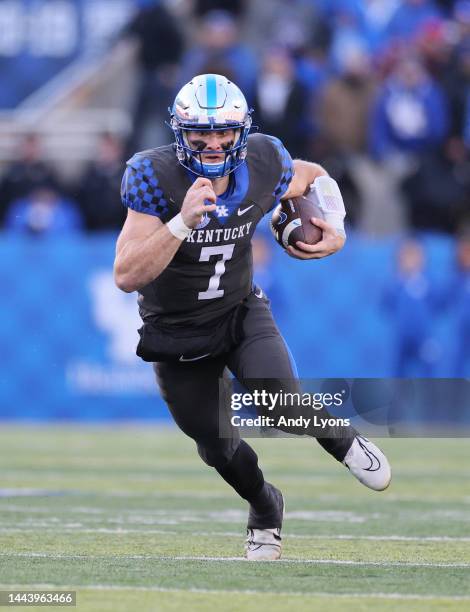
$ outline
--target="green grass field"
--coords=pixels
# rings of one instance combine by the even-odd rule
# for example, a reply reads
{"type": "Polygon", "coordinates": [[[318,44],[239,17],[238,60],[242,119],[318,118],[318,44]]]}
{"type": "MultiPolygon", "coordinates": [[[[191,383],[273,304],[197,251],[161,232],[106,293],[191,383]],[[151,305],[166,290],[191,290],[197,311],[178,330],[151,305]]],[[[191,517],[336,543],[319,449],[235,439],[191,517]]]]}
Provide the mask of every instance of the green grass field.
{"type": "Polygon", "coordinates": [[[87,611],[254,611],[349,610],[414,611],[470,610],[470,448],[467,440],[381,440],[394,468],[394,479],[389,491],[380,494],[365,489],[315,443],[306,439],[252,440],[267,478],[283,490],[287,504],[282,561],[252,564],[242,559],[247,509],[215,472],[201,463],[192,442],[174,429],[150,427],[24,427],[4,425],[0,431],[0,589],[76,589],[78,610],[87,611]]]}

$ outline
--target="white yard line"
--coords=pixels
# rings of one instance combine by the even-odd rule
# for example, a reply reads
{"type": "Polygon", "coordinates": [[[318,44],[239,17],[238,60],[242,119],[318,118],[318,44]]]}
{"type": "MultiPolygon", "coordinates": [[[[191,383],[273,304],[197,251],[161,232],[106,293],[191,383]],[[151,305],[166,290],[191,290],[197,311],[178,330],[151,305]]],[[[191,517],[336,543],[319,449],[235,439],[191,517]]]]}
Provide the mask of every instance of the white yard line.
{"type": "MultiPolygon", "coordinates": [[[[226,509],[218,511],[204,510],[196,510],[190,513],[186,510],[164,509],[141,509],[137,510],[124,508],[117,510],[85,506],[72,507],[55,507],[53,512],[62,518],[54,517],[56,521],[63,520],[63,515],[71,515],[108,516],[107,522],[116,523],[135,523],[165,525],[173,525],[191,522],[196,523],[211,521],[219,523],[232,523],[238,521],[243,522],[246,518],[246,511],[241,509],[226,509]]],[[[286,512],[285,519],[309,522],[364,524],[368,521],[386,521],[392,518],[385,514],[376,512],[358,512],[323,509],[321,510],[302,510],[286,512]]],[[[427,520],[444,519],[454,522],[470,522],[470,515],[467,510],[441,509],[427,512],[413,511],[401,512],[399,517],[409,520],[427,520]]],[[[12,512],[24,514],[47,514],[51,521],[51,508],[43,506],[34,506],[0,503],[0,514],[12,512]]]]}
{"type": "MultiPolygon", "coordinates": [[[[9,553],[1,552],[0,557],[7,557],[41,558],[56,559],[79,560],[113,558],[139,560],[174,561],[194,561],[217,562],[237,562],[250,563],[246,558],[240,557],[194,556],[138,555],[80,555],[45,553],[29,552],[31,553],[21,553],[15,552],[9,553]]],[[[453,563],[407,562],[364,561],[325,559],[320,558],[312,559],[284,558],[275,562],[278,564],[282,563],[293,564],[322,564],[364,566],[393,567],[416,567],[470,569],[470,563],[453,563]]],[[[273,563],[270,561],[260,561],[257,563],[273,563]]]]}
{"type": "Polygon", "coordinates": [[[337,598],[379,599],[418,600],[431,601],[435,600],[444,601],[470,601],[470,596],[447,595],[432,595],[410,594],[376,592],[368,593],[351,592],[347,593],[339,593],[316,591],[299,592],[295,591],[274,591],[226,589],[180,588],[153,586],[127,586],[103,584],[64,585],[45,583],[31,584],[26,585],[18,584],[0,584],[0,590],[16,589],[14,590],[34,589],[87,590],[134,591],[180,593],[188,593],[218,595],[232,595],[237,594],[241,595],[282,596],[314,597],[337,598]]]}
{"type": "MultiPolygon", "coordinates": [[[[139,529],[115,528],[90,528],[79,525],[53,525],[29,523],[23,527],[2,527],[0,522],[0,533],[11,533],[34,532],[39,528],[44,532],[96,533],[125,535],[127,534],[158,535],[202,537],[226,537],[243,538],[243,532],[231,532],[181,531],[158,529],[149,529],[143,528],[139,529]]],[[[288,539],[313,540],[377,541],[436,542],[470,542],[470,537],[464,536],[417,536],[383,535],[339,534],[335,535],[327,534],[323,535],[319,534],[290,534],[284,533],[283,538],[288,539]]]]}

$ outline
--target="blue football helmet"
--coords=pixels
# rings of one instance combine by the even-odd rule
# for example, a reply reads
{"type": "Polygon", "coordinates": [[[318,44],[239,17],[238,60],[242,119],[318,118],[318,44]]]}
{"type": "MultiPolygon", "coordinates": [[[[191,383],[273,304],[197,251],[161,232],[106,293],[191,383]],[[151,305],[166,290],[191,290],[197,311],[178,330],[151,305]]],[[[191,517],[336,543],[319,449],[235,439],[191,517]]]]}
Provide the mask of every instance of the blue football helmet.
{"type": "Polygon", "coordinates": [[[177,158],[182,165],[197,175],[212,179],[225,176],[232,172],[244,162],[247,152],[247,140],[252,121],[251,111],[241,90],[224,76],[213,74],[206,74],[195,77],[180,90],[170,111],[171,118],[170,125],[175,135],[177,158]],[[187,138],[188,131],[223,131],[232,129],[236,132],[234,142],[230,148],[219,151],[200,151],[191,148],[187,138]],[[224,160],[216,163],[203,162],[203,154],[224,154],[224,160]]]}

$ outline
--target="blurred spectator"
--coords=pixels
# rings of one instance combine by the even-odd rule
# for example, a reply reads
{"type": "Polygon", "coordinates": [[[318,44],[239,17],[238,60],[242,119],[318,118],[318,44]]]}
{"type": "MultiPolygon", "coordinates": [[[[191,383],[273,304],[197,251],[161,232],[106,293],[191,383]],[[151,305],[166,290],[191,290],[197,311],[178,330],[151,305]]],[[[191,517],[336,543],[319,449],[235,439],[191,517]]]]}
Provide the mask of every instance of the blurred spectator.
{"type": "Polygon", "coordinates": [[[436,4],[447,14],[450,15],[452,12],[453,8],[456,3],[456,0],[436,0],[436,4]]]}
{"type": "Polygon", "coordinates": [[[279,46],[296,52],[307,47],[316,46],[318,39],[324,37],[328,28],[324,20],[320,18],[316,4],[310,0],[271,0],[267,2],[257,1],[247,3],[247,12],[243,27],[244,39],[248,45],[258,53],[264,53],[267,47],[279,46]]]}
{"type": "Polygon", "coordinates": [[[440,19],[442,16],[440,9],[433,0],[403,0],[398,5],[390,20],[386,29],[385,34],[388,44],[393,43],[407,42],[413,39],[419,32],[421,28],[432,20],[440,19]]]}
{"type": "Polygon", "coordinates": [[[346,155],[365,152],[367,141],[367,128],[371,105],[375,93],[376,85],[371,68],[370,56],[360,47],[356,47],[343,57],[338,67],[338,74],[327,82],[320,97],[319,114],[322,135],[325,141],[328,152],[332,154],[346,155]]]}
{"type": "Polygon", "coordinates": [[[19,146],[19,158],[11,163],[6,169],[0,181],[0,223],[4,219],[7,209],[12,202],[26,196],[36,189],[44,187],[48,187],[54,189],[58,188],[58,179],[52,167],[41,159],[42,153],[41,140],[37,134],[29,134],[23,140],[19,146]]]}
{"type": "Polygon", "coordinates": [[[261,71],[258,78],[254,105],[255,111],[254,122],[259,125],[260,131],[278,137],[294,157],[304,157],[307,153],[307,146],[309,137],[307,122],[307,115],[310,110],[310,101],[309,92],[296,76],[294,64],[288,53],[280,48],[274,48],[267,51],[264,57],[261,71]]]}
{"type": "Polygon", "coordinates": [[[370,29],[374,30],[381,39],[387,27],[390,20],[403,0],[365,0],[365,10],[367,23],[369,24],[370,29]]]}
{"type": "Polygon", "coordinates": [[[300,51],[295,56],[296,74],[299,81],[309,92],[310,98],[313,105],[322,88],[330,77],[330,70],[326,55],[322,49],[308,47],[300,51]]]}
{"type": "Polygon", "coordinates": [[[207,73],[222,74],[234,82],[244,93],[249,103],[253,104],[257,67],[256,59],[251,50],[240,42],[239,28],[234,18],[225,11],[212,11],[204,16],[200,24],[196,44],[187,51],[183,59],[180,78],[181,84],[188,82],[194,75],[207,73]]]}
{"type": "MultiPolygon", "coordinates": [[[[458,39],[458,43],[441,79],[441,83],[446,95],[450,118],[449,137],[442,146],[428,150],[420,156],[417,167],[404,182],[403,187],[410,215],[409,220],[413,227],[453,232],[469,213],[468,204],[470,197],[470,38],[462,40],[458,39]]],[[[470,2],[459,2],[462,20],[464,20],[464,7],[468,8],[468,20],[470,24],[470,2]]]]}
{"type": "Polygon", "coordinates": [[[433,323],[436,310],[436,297],[433,292],[431,283],[425,269],[426,264],[425,253],[421,244],[417,240],[408,239],[400,245],[397,254],[397,268],[396,277],[393,282],[389,282],[382,296],[382,307],[389,318],[395,343],[394,356],[393,376],[406,378],[423,377],[431,377],[440,353],[440,347],[433,335],[433,323]]]}
{"type": "Polygon", "coordinates": [[[201,17],[212,11],[218,10],[227,11],[237,18],[241,18],[246,10],[246,0],[232,0],[228,3],[227,0],[195,0],[194,12],[197,17],[201,17]]]}
{"type": "Polygon", "coordinates": [[[458,47],[455,51],[453,59],[442,81],[442,83],[447,95],[451,112],[451,117],[450,134],[452,138],[459,142],[461,147],[465,147],[470,151],[470,37],[467,42],[458,47]]]}
{"type": "Polygon", "coordinates": [[[460,43],[465,41],[470,35],[470,0],[459,0],[454,4],[453,16],[457,29],[458,39],[460,43]]]}
{"type": "Polygon", "coordinates": [[[452,46],[454,35],[451,31],[448,24],[441,20],[433,20],[425,24],[417,36],[415,45],[417,54],[422,58],[424,64],[431,75],[441,82],[443,77],[449,69],[452,59],[452,46]]]}
{"type": "Polygon", "coordinates": [[[381,87],[372,114],[370,126],[370,151],[376,159],[383,160],[396,154],[419,153],[441,144],[448,132],[448,110],[443,91],[430,77],[421,62],[414,58],[405,58],[397,66],[394,72],[381,87]]]}
{"type": "Polygon", "coordinates": [[[139,0],[139,10],[122,33],[123,37],[135,38],[139,42],[138,61],[139,72],[135,106],[133,110],[133,133],[126,152],[130,155],[139,149],[166,144],[170,140],[169,131],[165,130],[164,123],[167,113],[168,101],[172,98],[176,82],[178,65],[182,56],[184,41],[176,20],[160,0],[139,0]]]}
{"type": "Polygon", "coordinates": [[[451,140],[446,146],[435,150],[431,150],[421,155],[413,172],[403,180],[402,188],[408,213],[408,223],[413,229],[454,232],[469,212],[470,180],[470,161],[467,155],[460,157],[461,150],[455,147],[451,140]]]}
{"type": "Polygon", "coordinates": [[[344,198],[347,203],[349,224],[356,225],[362,205],[366,202],[367,194],[359,195],[363,188],[359,164],[363,164],[367,141],[367,123],[376,86],[371,68],[370,57],[364,52],[361,46],[343,57],[338,67],[338,75],[333,77],[325,86],[319,101],[318,115],[323,152],[323,162],[339,183],[344,198]]]}
{"type": "Polygon", "coordinates": [[[77,206],[72,202],[53,189],[46,187],[40,187],[31,192],[28,196],[15,201],[11,204],[6,216],[5,228],[10,231],[40,235],[60,235],[81,230],[83,226],[83,220],[77,206]]]}
{"type": "Polygon", "coordinates": [[[110,134],[103,134],[99,140],[97,150],[97,159],[90,163],[80,178],[77,190],[77,198],[84,216],[87,229],[92,230],[102,230],[121,229],[125,217],[125,209],[118,204],[119,200],[120,185],[123,171],[123,161],[124,148],[123,144],[117,137],[110,134]]]}
{"type": "Polygon", "coordinates": [[[350,16],[358,20],[362,25],[365,16],[363,0],[317,0],[317,3],[321,12],[325,15],[327,19],[331,21],[336,25],[336,20],[340,20],[346,15],[350,16]]]}
{"type": "Polygon", "coordinates": [[[335,69],[342,65],[345,57],[350,53],[356,53],[359,49],[363,54],[368,54],[372,49],[374,45],[374,32],[370,29],[367,21],[363,2],[354,0],[337,0],[331,4],[330,9],[331,13],[332,33],[330,52],[330,59],[332,68],[335,69]]]}

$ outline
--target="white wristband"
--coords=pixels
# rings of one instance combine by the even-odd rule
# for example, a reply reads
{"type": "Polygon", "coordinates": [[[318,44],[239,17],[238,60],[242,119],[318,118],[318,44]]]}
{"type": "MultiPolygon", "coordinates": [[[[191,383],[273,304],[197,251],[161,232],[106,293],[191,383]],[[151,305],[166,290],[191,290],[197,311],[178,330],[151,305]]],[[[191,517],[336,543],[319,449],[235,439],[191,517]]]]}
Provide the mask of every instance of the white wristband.
{"type": "Polygon", "coordinates": [[[192,228],[187,227],[183,220],[181,213],[179,213],[174,217],[170,221],[166,223],[168,229],[174,236],[180,240],[184,240],[191,232],[192,228]]]}

